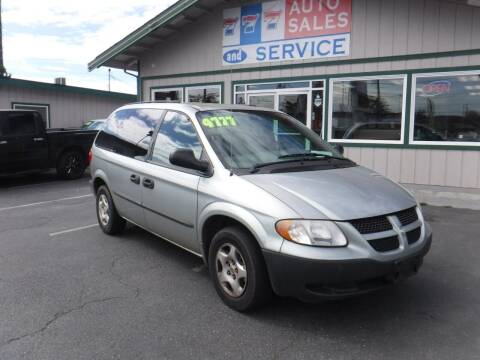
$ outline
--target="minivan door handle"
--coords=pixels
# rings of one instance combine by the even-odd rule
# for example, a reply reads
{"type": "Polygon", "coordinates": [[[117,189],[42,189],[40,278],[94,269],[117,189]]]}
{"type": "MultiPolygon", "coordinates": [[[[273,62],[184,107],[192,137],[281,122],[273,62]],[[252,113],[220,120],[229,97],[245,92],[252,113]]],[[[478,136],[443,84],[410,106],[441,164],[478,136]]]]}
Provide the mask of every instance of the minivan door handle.
{"type": "Polygon", "coordinates": [[[146,178],[144,178],[143,182],[143,186],[147,188],[152,189],[154,188],[154,181],[150,179],[146,178]]]}
{"type": "Polygon", "coordinates": [[[138,185],[140,184],[140,176],[133,174],[130,177],[130,181],[138,185]]]}

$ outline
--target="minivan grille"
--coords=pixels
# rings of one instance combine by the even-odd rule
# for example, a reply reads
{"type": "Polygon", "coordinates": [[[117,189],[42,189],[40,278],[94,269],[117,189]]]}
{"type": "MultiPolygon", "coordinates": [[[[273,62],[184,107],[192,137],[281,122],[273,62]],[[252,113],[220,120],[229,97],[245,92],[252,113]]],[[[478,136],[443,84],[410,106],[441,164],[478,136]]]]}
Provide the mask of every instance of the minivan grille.
{"type": "MultiPolygon", "coordinates": [[[[351,220],[350,223],[362,235],[380,233],[394,229],[390,221],[390,217],[398,219],[401,225],[401,228],[414,223],[419,220],[419,218],[415,207],[411,208],[394,213],[381,216],[351,220]]],[[[376,251],[381,252],[393,251],[399,248],[400,242],[398,235],[381,238],[368,240],[368,242],[376,251]]],[[[421,227],[418,227],[405,233],[409,245],[413,244],[420,240],[421,236],[421,227]]]]}
{"type": "Polygon", "coordinates": [[[398,236],[392,236],[390,237],[377,239],[368,241],[369,243],[376,251],[381,252],[385,252],[394,250],[398,249],[399,245],[400,245],[399,241],[398,236]]]}
{"type": "Polygon", "coordinates": [[[386,216],[380,216],[355,220],[349,222],[362,234],[368,234],[381,232],[391,230],[392,226],[386,216]]]}
{"type": "Polygon", "coordinates": [[[416,208],[412,208],[399,212],[395,214],[402,225],[403,226],[409,225],[410,224],[418,220],[418,216],[416,210],[416,208]]]}
{"type": "Polygon", "coordinates": [[[408,244],[410,244],[410,245],[416,242],[420,239],[421,233],[421,228],[419,227],[406,233],[408,244]]]}

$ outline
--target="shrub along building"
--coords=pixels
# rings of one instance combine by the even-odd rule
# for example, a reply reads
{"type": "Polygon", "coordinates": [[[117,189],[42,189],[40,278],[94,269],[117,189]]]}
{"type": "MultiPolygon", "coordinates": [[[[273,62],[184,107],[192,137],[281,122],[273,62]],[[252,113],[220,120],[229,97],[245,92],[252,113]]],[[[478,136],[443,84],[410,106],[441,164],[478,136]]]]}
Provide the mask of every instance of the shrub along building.
{"type": "Polygon", "coordinates": [[[115,109],[127,103],[136,101],[136,96],[123,93],[110,92],[78,87],[9,78],[0,76],[0,109],[11,109],[34,110],[41,113],[47,127],[78,127],[88,120],[106,118],[115,109]]]}
{"type": "Polygon", "coordinates": [[[266,107],[287,112],[320,134],[327,141],[344,145],[347,157],[403,183],[480,189],[480,2],[476,0],[382,0],[282,0],[259,2],[249,1],[181,0],[101,54],[89,64],[90,70],[103,66],[139,71],[138,85],[141,101],[169,100],[247,104],[266,107]]]}

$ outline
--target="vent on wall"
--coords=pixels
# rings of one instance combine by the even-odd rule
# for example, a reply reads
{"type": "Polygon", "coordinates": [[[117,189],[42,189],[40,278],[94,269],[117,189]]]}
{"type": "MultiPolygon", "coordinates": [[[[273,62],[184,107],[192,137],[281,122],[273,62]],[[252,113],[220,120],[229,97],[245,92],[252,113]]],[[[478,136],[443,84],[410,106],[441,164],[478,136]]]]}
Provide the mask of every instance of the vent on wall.
{"type": "Polygon", "coordinates": [[[60,78],[55,78],[54,83],[57,85],[66,85],[66,78],[64,77],[58,77],[60,78]]]}

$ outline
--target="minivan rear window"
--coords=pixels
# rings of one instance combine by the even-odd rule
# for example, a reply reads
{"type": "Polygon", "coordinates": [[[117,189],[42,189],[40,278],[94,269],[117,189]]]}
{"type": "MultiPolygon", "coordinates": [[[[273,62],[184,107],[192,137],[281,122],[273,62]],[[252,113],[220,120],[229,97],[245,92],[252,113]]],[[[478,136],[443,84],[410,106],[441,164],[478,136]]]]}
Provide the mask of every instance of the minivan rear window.
{"type": "Polygon", "coordinates": [[[104,130],[100,132],[94,145],[128,157],[146,156],[152,137],[153,132],[163,116],[164,111],[157,109],[124,109],[113,113],[108,120],[104,130]]]}

